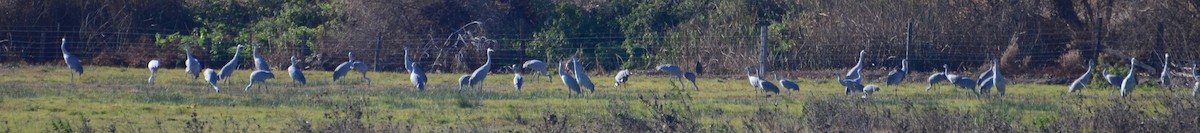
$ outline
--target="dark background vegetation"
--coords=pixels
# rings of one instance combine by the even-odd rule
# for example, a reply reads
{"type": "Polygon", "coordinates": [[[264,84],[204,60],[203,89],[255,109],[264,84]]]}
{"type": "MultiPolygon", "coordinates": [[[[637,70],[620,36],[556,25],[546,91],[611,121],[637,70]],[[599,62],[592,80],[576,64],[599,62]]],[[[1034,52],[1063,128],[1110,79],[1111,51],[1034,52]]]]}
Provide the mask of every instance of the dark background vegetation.
{"type": "Polygon", "coordinates": [[[216,67],[230,58],[237,44],[258,45],[265,49],[261,52],[276,67],[286,66],[288,56],[299,56],[312,69],[328,70],[346,59],[345,52],[354,51],[359,59],[377,65],[377,70],[398,71],[404,47],[412,48],[416,59],[435,72],[461,72],[482,64],[486,47],[498,49],[495,58],[501,66],[530,59],[557,60],[577,53],[598,73],[621,69],[648,69],[660,63],[680,64],[690,68],[695,61],[702,61],[711,74],[739,74],[748,64],[757,62],[760,26],[766,26],[770,52],[767,69],[796,70],[820,70],[853,66],[854,51],[867,49],[867,63],[888,69],[904,57],[908,21],[913,23],[910,57],[914,68],[925,72],[946,63],[955,68],[975,69],[984,66],[988,60],[999,59],[1006,73],[1054,76],[1083,71],[1082,62],[1095,59],[1112,64],[1125,63],[1128,57],[1136,57],[1156,67],[1163,53],[1173,53],[1178,66],[1197,60],[1200,24],[1197,17],[1200,0],[1138,1],[1098,0],[909,0],[857,1],[825,0],[803,1],[771,0],[728,1],[716,0],[418,0],[22,0],[0,0],[0,62],[55,63],[60,61],[59,38],[68,37],[69,47],[87,65],[140,66],[150,59],[158,59],[168,63],[168,67],[182,66],[184,42],[193,45],[192,49],[207,67],[216,67]],[[461,26],[474,21],[483,22],[481,26],[467,28],[472,37],[485,37],[495,42],[447,37],[461,26]],[[1035,74],[1031,70],[1046,70],[1062,70],[1035,74]]]}

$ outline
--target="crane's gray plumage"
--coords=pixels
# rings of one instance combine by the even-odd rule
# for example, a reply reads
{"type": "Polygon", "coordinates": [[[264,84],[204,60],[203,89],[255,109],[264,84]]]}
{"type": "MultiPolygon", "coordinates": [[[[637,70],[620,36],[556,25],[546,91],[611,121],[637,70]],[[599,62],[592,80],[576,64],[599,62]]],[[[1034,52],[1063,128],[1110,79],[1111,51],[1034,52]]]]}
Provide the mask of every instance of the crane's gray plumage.
{"type": "Polygon", "coordinates": [[[844,92],[847,96],[855,92],[861,91],[865,87],[861,84],[861,80],[849,79],[844,79],[839,75],[835,75],[837,82],[845,88],[844,92]]]}
{"type": "Polygon", "coordinates": [[[564,67],[562,62],[561,61],[558,65],[558,72],[562,81],[567,88],[577,94],[578,94],[582,93],[579,85],[577,82],[571,75],[564,71],[564,67]]]}
{"type": "Polygon", "coordinates": [[[151,60],[148,64],[148,68],[150,71],[150,75],[148,81],[148,83],[153,84],[154,82],[157,71],[159,69],[160,65],[160,64],[159,60],[151,60]]]}
{"type": "Polygon", "coordinates": [[[367,76],[367,73],[369,69],[369,65],[360,61],[355,61],[354,63],[353,61],[353,65],[351,68],[360,72],[361,78],[362,78],[367,81],[368,85],[371,85],[372,83],[371,79],[367,76]]]}
{"type": "Polygon", "coordinates": [[[339,79],[347,74],[348,72],[354,65],[353,55],[352,52],[348,52],[348,61],[344,62],[337,66],[333,72],[332,73],[332,80],[336,82],[339,79]]]}
{"type": "MultiPolygon", "coordinates": [[[[990,93],[990,90],[992,86],[990,86],[991,83],[986,83],[984,82],[989,82],[993,80],[982,80],[985,79],[989,79],[993,78],[994,70],[990,66],[983,72],[979,74],[981,75],[975,79],[979,79],[981,80],[977,80],[975,84],[980,85],[980,86],[979,90],[984,94],[990,93]],[[989,84],[988,86],[984,87],[983,85],[985,84],[989,84]]],[[[991,64],[994,65],[996,64],[991,64]]]]}
{"type": "Polygon", "coordinates": [[[185,63],[186,68],[185,69],[185,73],[192,74],[193,78],[193,80],[198,79],[200,75],[203,70],[201,69],[202,65],[200,64],[199,60],[194,57],[190,51],[190,45],[186,44],[185,45],[185,51],[187,55],[185,63]]]}
{"type": "Polygon", "coordinates": [[[678,66],[671,64],[664,64],[656,67],[656,69],[663,72],[673,76],[676,76],[678,81],[680,82],[680,86],[681,88],[685,87],[685,85],[682,78],[683,78],[683,74],[682,69],[678,66]]]}
{"type": "Polygon", "coordinates": [[[77,75],[81,76],[82,75],[84,71],[82,65],[79,61],[77,57],[74,56],[68,51],[66,38],[63,38],[62,41],[61,48],[63,55],[65,63],[69,66],[67,67],[77,74],[73,74],[72,76],[77,75]]]}
{"type": "Polygon", "coordinates": [[[783,88],[793,91],[798,91],[799,89],[799,87],[797,83],[791,80],[785,79],[779,79],[777,73],[772,72],[773,76],[780,84],[783,88]]]}
{"type": "MultiPolygon", "coordinates": [[[[971,90],[973,94],[977,97],[979,97],[980,93],[975,89],[976,85],[976,80],[971,79],[967,77],[958,77],[950,78],[948,75],[948,80],[954,85],[958,87],[963,89],[967,89],[971,90]]],[[[946,74],[949,75],[951,74],[946,74]]]]}
{"type": "Polygon", "coordinates": [[[260,48],[256,46],[252,46],[252,54],[254,62],[254,64],[257,70],[270,71],[271,71],[270,65],[268,64],[267,60],[260,55],[257,51],[260,48]]]}
{"type": "Polygon", "coordinates": [[[935,85],[936,84],[943,81],[948,81],[947,74],[945,73],[949,72],[948,66],[944,64],[942,67],[943,69],[943,71],[938,73],[935,73],[931,75],[927,78],[928,88],[927,86],[926,91],[928,91],[932,89],[935,85]]]}
{"type": "Polygon", "coordinates": [[[1122,82],[1122,84],[1120,88],[1121,94],[1122,97],[1126,97],[1136,86],[1138,83],[1136,76],[1136,66],[1135,68],[1136,62],[1136,58],[1131,58],[1130,61],[1130,69],[1126,76],[1122,82]]]}
{"type": "Polygon", "coordinates": [[[240,57],[240,53],[244,47],[244,45],[237,45],[237,46],[234,53],[235,54],[231,60],[223,67],[222,68],[220,74],[221,79],[228,79],[232,74],[241,60],[240,57]]]}
{"type": "Polygon", "coordinates": [[[685,72],[684,74],[684,78],[691,82],[693,84],[694,90],[698,91],[698,86],[696,82],[696,74],[692,72],[685,72]]]}
{"type": "Polygon", "coordinates": [[[294,56],[293,55],[290,59],[291,63],[287,70],[289,75],[293,80],[295,83],[299,83],[300,85],[304,85],[306,84],[306,80],[305,76],[302,71],[304,71],[296,65],[296,62],[298,62],[298,59],[294,56]]]}
{"type": "Polygon", "coordinates": [[[492,62],[491,55],[494,51],[493,49],[489,48],[486,51],[487,59],[484,65],[483,65],[477,69],[473,72],[471,78],[470,76],[469,84],[472,88],[479,87],[478,85],[485,79],[490,70],[492,62]]]}
{"type": "Polygon", "coordinates": [[[1163,67],[1159,79],[1160,86],[1167,88],[1173,91],[1173,88],[1172,83],[1170,79],[1170,74],[1169,63],[1170,65],[1169,58],[1169,54],[1164,54],[1164,58],[1162,63],[1163,67]]]}
{"type": "MultiPolygon", "coordinates": [[[[976,90],[979,90],[982,95],[988,95],[990,92],[989,88],[993,87],[994,83],[995,82],[976,82],[978,86],[977,85],[978,89],[976,90]]],[[[994,77],[987,77],[987,78],[979,80],[977,81],[992,81],[994,77]]]]}
{"type": "Polygon", "coordinates": [[[994,88],[997,90],[999,95],[1002,96],[1006,95],[1006,85],[1007,81],[1006,80],[998,68],[999,63],[995,59],[992,61],[994,65],[990,68],[993,69],[992,73],[992,80],[994,88]]]}
{"type": "Polygon", "coordinates": [[[417,64],[419,63],[413,62],[412,62],[409,67],[408,67],[411,72],[410,73],[410,79],[414,86],[418,91],[422,91],[425,90],[427,83],[428,79],[426,76],[425,72],[422,67],[417,64]]]}
{"type": "Polygon", "coordinates": [[[530,60],[523,63],[525,64],[521,65],[526,69],[529,69],[534,70],[543,74],[548,77],[546,78],[548,79],[552,79],[550,75],[548,74],[547,69],[547,65],[545,62],[538,60],[530,60]]]}
{"type": "Polygon", "coordinates": [[[776,93],[776,94],[780,93],[780,88],[773,83],[772,83],[766,80],[760,80],[762,79],[758,80],[759,84],[764,92],[776,93]]]}
{"type": "Polygon", "coordinates": [[[901,67],[900,69],[889,72],[888,77],[886,81],[886,85],[896,85],[902,82],[905,78],[908,71],[908,62],[907,58],[901,60],[901,67]]]}
{"type": "Polygon", "coordinates": [[[1106,71],[1109,65],[1105,64],[1103,66],[1102,64],[1101,71],[1104,79],[1110,86],[1114,86],[1115,87],[1120,88],[1121,84],[1122,84],[1123,78],[1120,76],[1114,74],[1110,74],[1106,71]]]}
{"type": "Polygon", "coordinates": [[[1077,91],[1083,88],[1086,84],[1090,83],[1090,81],[1093,70],[1092,71],[1093,64],[1090,60],[1086,66],[1087,68],[1085,72],[1085,73],[1075,80],[1072,83],[1069,87],[1067,93],[1072,93],[1077,91]]]}
{"type": "Polygon", "coordinates": [[[511,67],[514,71],[514,81],[513,79],[514,85],[515,87],[518,92],[520,92],[523,84],[523,76],[522,78],[520,67],[519,67],[515,64],[513,65],[511,65],[511,67]]]}
{"type": "Polygon", "coordinates": [[[864,94],[863,94],[862,98],[867,98],[875,92],[876,92],[882,89],[877,85],[871,84],[867,85],[865,85],[862,90],[864,94]]]}
{"type": "Polygon", "coordinates": [[[625,69],[618,72],[615,77],[615,85],[616,87],[620,87],[621,85],[626,83],[632,74],[628,69],[625,69]]]}
{"type": "MultiPolygon", "coordinates": [[[[244,91],[248,92],[251,86],[252,86],[256,83],[265,83],[266,78],[267,79],[274,79],[274,75],[270,71],[260,70],[256,70],[251,73],[250,78],[250,82],[246,87],[244,91]]],[[[258,86],[262,87],[265,85],[260,85],[258,86]]]]}
{"type": "Polygon", "coordinates": [[[459,86],[458,91],[461,91],[465,88],[463,87],[469,86],[469,80],[471,76],[470,74],[466,74],[466,75],[461,76],[458,81],[459,81],[459,86]]]}
{"type": "Polygon", "coordinates": [[[595,92],[595,87],[593,83],[590,79],[588,75],[586,75],[586,71],[574,56],[572,56],[571,61],[573,64],[573,68],[577,82],[580,86],[580,87],[588,89],[591,92],[595,92]]]}
{"type": "Polygon", "coordinates": [[[218,81],[221,80],[218,73],[212,69],[205,69],[203,74],[205,78],[206,81],[213,87],[215,91],[219,93],[220,91],[220,89],[218,85],[218,81]]]}

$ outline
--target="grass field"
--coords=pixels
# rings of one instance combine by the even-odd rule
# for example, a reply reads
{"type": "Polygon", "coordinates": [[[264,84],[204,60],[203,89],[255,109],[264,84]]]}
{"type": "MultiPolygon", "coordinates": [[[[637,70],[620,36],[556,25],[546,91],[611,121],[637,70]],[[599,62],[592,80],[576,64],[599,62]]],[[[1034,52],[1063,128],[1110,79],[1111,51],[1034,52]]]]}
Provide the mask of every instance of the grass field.
{"type": "MultiPolygon", "coordinates": [[[[869,99],[843,95],[841,88],[829,79],[801,80],[801,90],[768,96],[754,92],[743,77],[727,79],[703,78],[698,82],[701,91],[693,91],[690,84],[681,92],[667,77],[652,75],[635,75],[627,88],[613,89],[611,75],[592,75],[598,92],[572,96],[556,77],[548,82],[544,76],[526,75],[527,88],[519,93],[512,88],[512,74],[491,74],[481,90],[456,91],[458,74],[430,74],[430,90],[414,91],[405,73],[373,72],[368,74],[375,82],[369,86],[354,72],[345,80],[333,84],[327,71],[306,71],[310,85],[296,87],[282,70],[275,70],[277,79],[267,80],[267,88],[243,92],[249,72],[244,70],[236,72],[230,82],[221,84],[222,92],[216,93],[201,79],[193,80],[180,69],[160,69],[157,85],[146,84],[148,73],[145,68],[87,67],[84,76],[73,80],[64,66],[35,66],[4,64],[0,68],[0,132],[194,132],[309,132],[332,131],[367,132],[547,132],[570,131],[627,132],[787,132],[791,131],[894,132],[966,131],[973,132],[1174,132],[1199,131],[1200,111],[1196,107],[1197,99],[1184,91],[1173,92],[1146,85],[1127,98],[1119,98],[1116,89],[1092,86],[1077,94],[1066,94],[1064,85],[1009,84],[1008,96],[977,98],[962,89],[954,89],[944,84],[926,92],[924,83],[911,83],[898,86],[888,86],[869,99]]],[[[927,75],[908,75],[912,78],[923,78],[927,75]]]]}

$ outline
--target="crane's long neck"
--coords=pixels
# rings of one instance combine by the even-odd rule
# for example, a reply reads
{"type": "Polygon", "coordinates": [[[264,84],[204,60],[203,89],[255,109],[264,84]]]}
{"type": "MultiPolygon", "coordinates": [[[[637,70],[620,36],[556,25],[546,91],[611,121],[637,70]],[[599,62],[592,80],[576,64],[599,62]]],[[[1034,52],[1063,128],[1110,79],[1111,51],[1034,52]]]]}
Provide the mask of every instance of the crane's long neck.
{"type": "Polygon", "coordinates": [[[902,63],[902,65],[901,70],[903,71],[907,71],[908,69],[908,62],[906,57],[905,59],[903,59],[901,63],[902,63]]]}
{"type": "Polygon", "coordinates": [[[234,56],[236,60],[237,57],[240,57],[240,53],[242,49],[242,47],[237,47],[235,52],[234,52],[235,54],[234,56]]]}

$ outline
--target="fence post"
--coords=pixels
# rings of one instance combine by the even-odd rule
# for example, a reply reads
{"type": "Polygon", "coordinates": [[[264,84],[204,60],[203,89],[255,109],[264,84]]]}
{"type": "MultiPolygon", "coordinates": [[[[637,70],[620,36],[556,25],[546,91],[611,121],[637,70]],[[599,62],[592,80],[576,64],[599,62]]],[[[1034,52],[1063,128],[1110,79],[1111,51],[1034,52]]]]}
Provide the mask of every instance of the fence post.
{"type": "Polygon", "coordinates": [[[376,71],[378,68],[379,63],[380,65],[379,58],[379,53],[382,48],[381,49],[382,39],[382,34],[381,32],[377,32],[377,46],[375,50],[374,48],[375,53],[374,61],[371,63],[375,66],[372,67],[372,71],[376,71]]]}
{"type": "Polygon", "coordinates": [[[764,24],[760,26],[760,53],[759,66],[758,70],[760,74],[761,73],[766,70],[765,69],[765,65],[767,56],[767,32],[768,34],[767,27],[767,23],[762,23],[764,24]]]}

